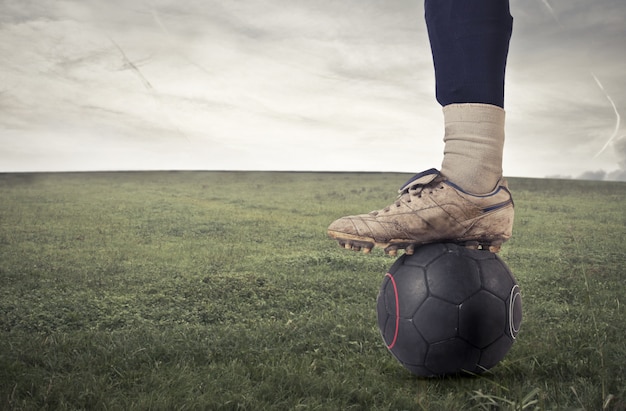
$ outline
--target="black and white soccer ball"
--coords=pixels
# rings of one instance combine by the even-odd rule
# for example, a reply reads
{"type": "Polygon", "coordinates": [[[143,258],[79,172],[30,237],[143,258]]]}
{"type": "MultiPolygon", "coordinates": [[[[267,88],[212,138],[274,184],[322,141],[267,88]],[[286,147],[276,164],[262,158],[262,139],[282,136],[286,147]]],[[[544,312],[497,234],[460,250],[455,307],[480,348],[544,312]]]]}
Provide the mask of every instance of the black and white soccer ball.
{"type": "Polygon", "coordinates": [[[413,255],[404,255],[397,259],[383,279],[377,299],[378,325],[386,346],[399,362],[413,374],[423,377],[441,376],[467,373],[479,374],[493,367],[503,359],[516,339],[522,319],[522,310],[520,288],[510,270],[498,255],[487,251],[469,249],[455,244],[435,243],[417,248],[413,255]]]}

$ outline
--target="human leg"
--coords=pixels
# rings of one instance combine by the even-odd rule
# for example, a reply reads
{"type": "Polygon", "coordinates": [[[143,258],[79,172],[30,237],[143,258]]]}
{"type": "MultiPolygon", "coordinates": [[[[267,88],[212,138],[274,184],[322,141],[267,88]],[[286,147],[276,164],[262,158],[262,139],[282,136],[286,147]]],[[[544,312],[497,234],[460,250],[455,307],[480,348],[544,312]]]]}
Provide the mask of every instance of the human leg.
{"type": "Polygon", "coordinates": [[[441,241],[459,242],[473,247],[480,246],[497,253],[501,244],[511,236],[513,217],[513,202],[502,175],[502,149],[504,141],[504,74],[512,23],[507,0],[425,0],[426,18],[435,67],[437,100],[444,106],[444,118],[446,126],[444,158],[441,173],[435,170],[420,173],[401,188],[400,195],[395,203],[383,209],[367,214],[340,218],[329,226],[328,233],[344,248],[369,252],[374,245],[384,248],[387,253],[394,255],[400,248],[411,254],[416,245],[441,241]]]}
{"type": "Polygon", "coordinates": [[[508,0],[425,0],[425,14],[435,69],[437,101],[443,106],[445,129],[444,141],[445,145],[441,173],[455,183],[471,193],[486,193],[493,189],[502,176],[502,158],[504,143],[504,95],[505,73],[512,27],[512,19],[508,0]]]}

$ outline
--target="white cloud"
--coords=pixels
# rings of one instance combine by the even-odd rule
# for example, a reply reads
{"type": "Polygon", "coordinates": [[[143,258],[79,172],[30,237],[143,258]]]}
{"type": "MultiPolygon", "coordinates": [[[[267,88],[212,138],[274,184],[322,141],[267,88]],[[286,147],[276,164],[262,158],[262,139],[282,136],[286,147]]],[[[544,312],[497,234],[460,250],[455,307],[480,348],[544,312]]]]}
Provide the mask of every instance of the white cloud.
{"type": "MultiPolygon", "coordinates": [[[[441,164],[442,115],[434,97],[434,76],[421,2],[351,1],[253,0],[244,2],[147,0],[138,2],[60,1],[41,6],[41,2],[4,0],[0,28],[0,75],[4,80],[0,90],[0,167],[5,171],[81,169],[179,169],[282,169],[415,171],[441,164]]],[[[511,0],[515,23],[507,80],[507,137],[505,172],[514,175],[578,175],[587,170],[618,171],[621,158],[613,145],[595,160],[588,155],[605,143],[615,123],[612,109],[589,73],[594,70],[621,111],[626,104],[623,46],[625,5],[619,0],[581,0],[549,0],[563,27],[558,27],[539,1],[511,0]]]]}

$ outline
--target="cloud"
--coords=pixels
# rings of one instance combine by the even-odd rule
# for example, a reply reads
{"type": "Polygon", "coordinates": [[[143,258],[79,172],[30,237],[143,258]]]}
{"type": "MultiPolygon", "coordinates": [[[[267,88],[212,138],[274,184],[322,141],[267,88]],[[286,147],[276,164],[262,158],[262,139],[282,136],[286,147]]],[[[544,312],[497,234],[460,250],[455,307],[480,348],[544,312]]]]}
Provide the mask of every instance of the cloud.
{"type": "Polygon", "coordinates": [[[621,136],[612,143],[612,146],[618,158],[618,168],[611,171],[606,171],[602,169],[591,171],[586,171],[576,177],[576,178],[586,180],[595,180],[618,181],[626,181],[626,136],[621,136]]]}
{"type": "Polygon", "coordinates": [[[578,176],[577,179],[588,180],[604,180],[606,176],[606,172],[602,170],[598,170],[596,171],[587,171],[578,176]]]}
{"type": "Polygon", "coordinates": [[[623,135],[615,141],[613,145],[618,157],[619,169],[615,170],[608,173],[607,178],[608,180],[621,181],[626,181],[626,135],[623,135]]]}
{"type": "MultiPolygon", "coordinates": [[[[434,98],[434,75],[421,2],[408,1],[252,0],[246,2],[147,0],[132,1],[62,0],[44,4],[34,0],[4,0],[0,26],[0,74],[5,81],[0,87],[0,163],[5,171],[16,170],[82,168],[225,168],[414,171],[440,165],[442,150],[442,114],[434,98]]],[[[515,24],[507,77],[507,137],[505,171],[512,176],[579,175],[581,170],[607,170],[607,179],[620,167],[617,137],[598,158],[592,158],[608,140],[615,126],[615,112],[588,72],[595,72],[619,111],[626,107],[625,61],[622,40],[626,34],[623,0],[548,0],[562,27],[557,26],[542,1],[511,0],[515,24]]]]}
{"type": "MultiPolygon", "coordinates": [[[[7,131],[0,136],[9,157],[19,148],[26,167],[35,168],[84,167],[76,159],[91,156],[102,158],[117,151],[113,164],[128,168],[120,159],[136,157],[130,167],[155,167],[146,160],[156,148],[161,148],[164,167],[180,167],[180,161],[167,158],[182,149],[190,167],[223,167],[240,168],[260,166],[284,168],[306,164],[287,161],[283,150],[292,154],[303,148],[318,157],[307,168],[368,167],[365,157],[378,157],[381,151],[392,157],[395,149],[419,124],[413,112],[421,78],[412,68],[430,60],[430,56],[415,47],[415,38],[426,33],[407,12],[416,8],[387,6],[383,18],[379,13],[382,2],[359,8],[356,4],[251,1],[245,3],[199,2],[174,3],[169,1],[128,3],[87,1],[79,2],[57,2],[45,12],[27,3],[28,12],[17,12],[0,30],[4,52],[14,64],[1,68],[11,86],[4,91],[7,108],[0,124],[7,131]],[[380,138],[394,138],[381,150],[365,151],[365,147],[380,138]],[[20,135],[28,135],[33,155],[29,165],[27,159],[28,148],[19,145],[20,135]],[[345,158],[345,151],[354,151],[357,161],[328,161],[333,157],[345,158]],[[222,156],[197,157],[203,145],[222,156]],[[118,152],[135,152],[143,147],[144,155],[126,156],[118,152]],[[70,139],[77,148],[72,151],[72,145],[59,143],[70,139]],[[51,160],[41,162],[47,151],[51,160]],[[333,149],[338,155],[327,154],[333,149]]],[[[428,98],[432,103],[432,85],[428,85],[428,98]]],[[[371,161],[372,167],[380,167],[380,161],[371,161]]],[[[14,1],[10,10],[19,10],[14,1]]]]}
{"type": "Polygon", "coordinates": [[[588,0],[548,0],[553,12],[545,8],[543,0],[531,1],[511,0],[511,7],[515,20],[507,76],[507,145],[504,150],[509,153],[509,173],[523,175],[528,172],[522,164],[523,159],[533,159],[533,164],[541,164],[544,175],[580,175],[582,170],[609,170],[617,167],[618,156],[609,147],[593,159],[615,132],[616,112],[589,72],[593,72],[601,81],[607,94],[611,96],[619,115],[626,106],[626,85],[622,74],[626,69],[626,56],[618,50],[626,34],[625,15],[625,4],[618,0],[601,0],[592,3],[588,0]],[[555,15],[560,24],[555,24],[555,15]]]}

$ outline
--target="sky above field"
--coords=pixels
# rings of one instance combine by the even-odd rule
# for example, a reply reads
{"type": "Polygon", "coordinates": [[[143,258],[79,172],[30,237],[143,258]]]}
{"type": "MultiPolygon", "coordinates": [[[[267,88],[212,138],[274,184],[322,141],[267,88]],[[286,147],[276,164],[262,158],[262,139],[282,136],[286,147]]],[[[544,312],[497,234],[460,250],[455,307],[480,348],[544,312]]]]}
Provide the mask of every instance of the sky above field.
{"type": "MultiPolygon", "coordinates": [[[[134,0],[0,0],[0,171],[149,170],[160,169],[241,170],[386,171],[415,172],[440,165],[443,151],[443,116],[434,96],[434,74],[421,0],[241,0],[134,0]]],[[[620,118],[626,110],[626,2],[622,0],[511,0],[514,28],[507,72],[506,99],[507,121],[504,172],[512,176],[626,180],[626,130],[620,118]]]]}

